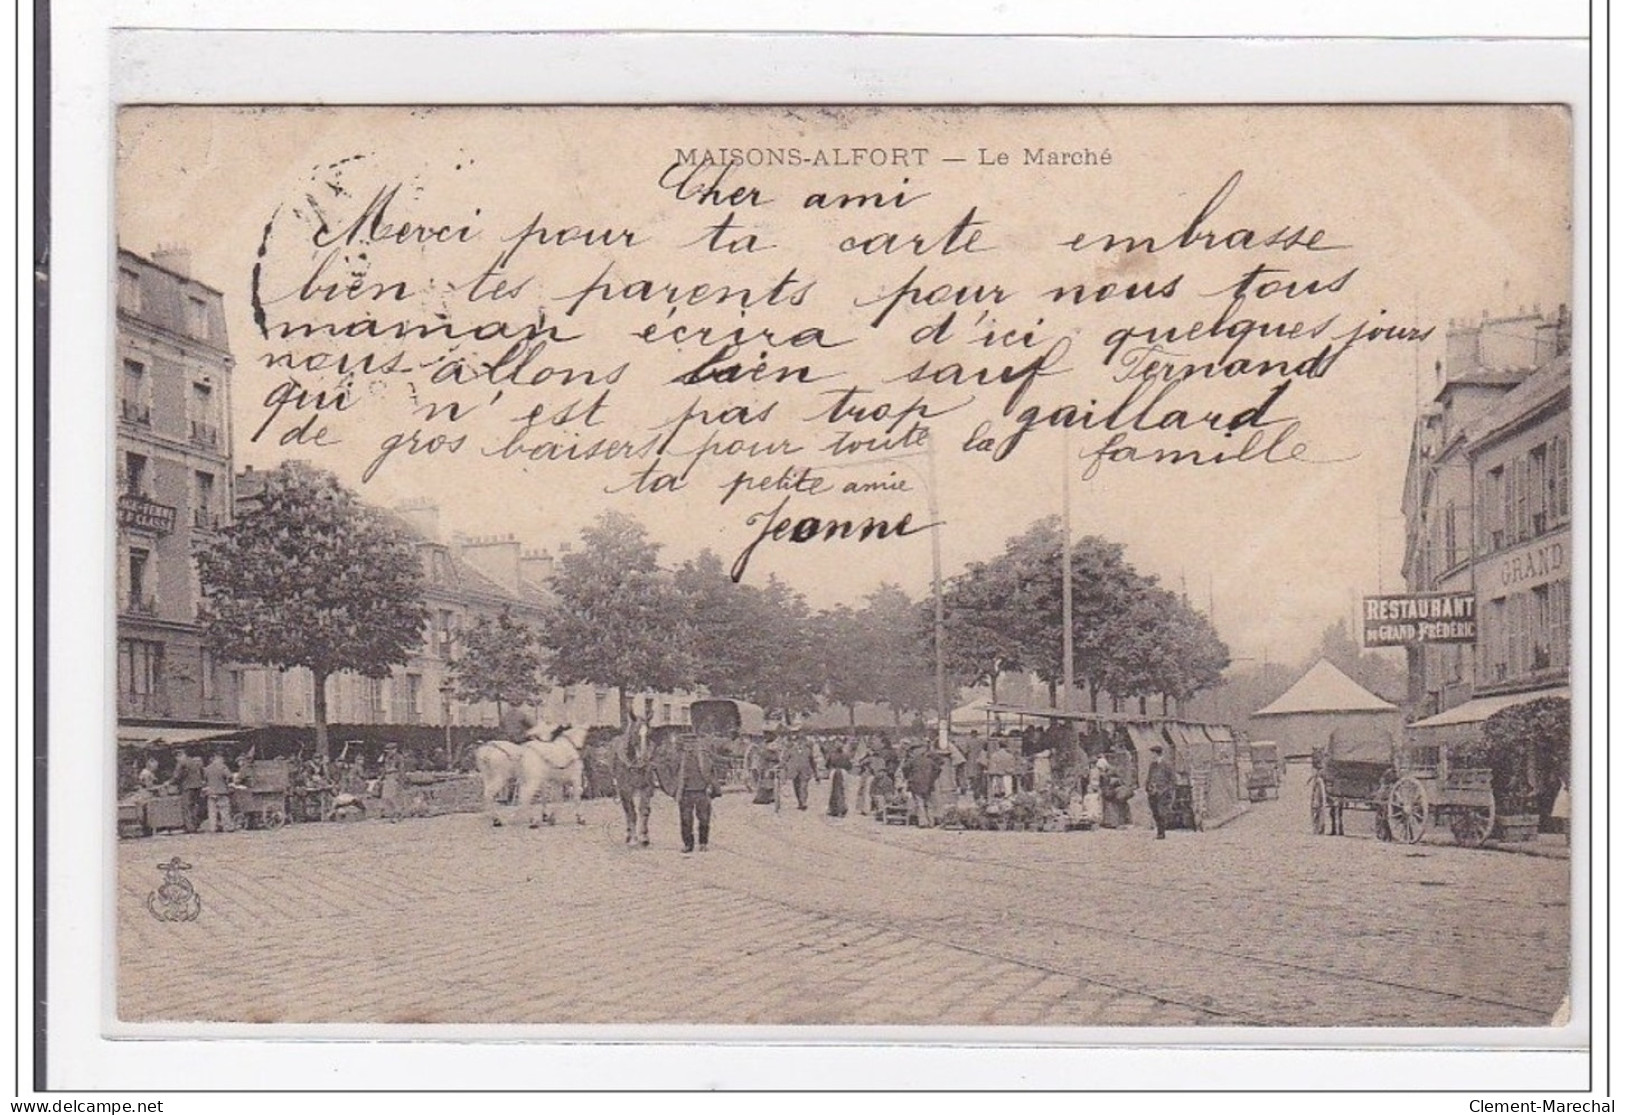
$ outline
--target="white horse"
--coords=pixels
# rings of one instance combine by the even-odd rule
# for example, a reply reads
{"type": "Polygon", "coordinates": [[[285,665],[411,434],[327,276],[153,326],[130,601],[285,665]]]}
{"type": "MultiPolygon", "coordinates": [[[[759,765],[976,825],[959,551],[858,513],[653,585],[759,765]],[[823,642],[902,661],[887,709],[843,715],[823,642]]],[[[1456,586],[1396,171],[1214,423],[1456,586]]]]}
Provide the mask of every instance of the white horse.
{"type": "Polygon", "coordinates": [[[540,794],[541,820],[551,824],[555,819],[548,813],[549,789],[557,786],[561,796],[574,796],[577,824],[585,824],[581,811],[584,771],[582,753],[587,733],[587,728],[544,724],[532,730],[524,742],[487,741],[475,750],[475,765],[482,778],[486,808],[494,826],[504,823],[497,803],[507,789],[517,784],[512,804],[513,817],[525,816],[530,827],[537,827],[538,820],[530,808],[540,794]]]}

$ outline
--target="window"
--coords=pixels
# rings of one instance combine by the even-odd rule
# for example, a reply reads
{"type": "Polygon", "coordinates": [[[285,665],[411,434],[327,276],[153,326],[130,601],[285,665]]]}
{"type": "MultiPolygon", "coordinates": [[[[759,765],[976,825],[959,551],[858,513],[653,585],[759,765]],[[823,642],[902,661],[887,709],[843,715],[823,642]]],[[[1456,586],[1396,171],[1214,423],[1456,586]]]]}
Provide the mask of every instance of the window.
{"type": "Polygon", "coordinates": [[[1506,529],[1512,510],[1510,486],[1506,482],[1504,468],[1498,467],[1489,471],[1484,510],[1487,528],[1488,552],[1494,552],[1503,548],[1506,543],[1506,529]]]}
{"type": "Polygon", "coordinates": [[[360,681],[365,711],[364,715],[367,722],[377,722],[383,718],[385,707],[382,680],[377,678],[362,678],[360,681]]]}
{"type": "Polygon", "coordinates": [[[451,659],[454,651],[456,630],[455,614],[450,610],[442,609],[437,613],[433,639],[433,651],[443,659],[451,659]]]}
{"type": "Polygon", "coordinates": [[[121,486],[125,494],[144,497],[148,495],[148,458],[142,454],[126,453],[121,486]]]}
{"type": "Polygon", "coordinates": [[[215,478],[213,474],[205,471],[197,471],[194,475],[194,525],[201,529],[216,529],[219,525],[219,515],[216,509],[215,478]]]}
{"type": "Polygon", "coordinates": [[[119,705],[122,714],[169,716],[165,691],[164,658],[164,643],[137,639],[120,640],[118,647],[118,665],[119,705]]]}
{"type": "Polygon", "coordinates": [[[187,299],[187,329],[190,334],[197,337],[208,339],[210,335],[210,322],[209,307],[206,300],[190,294],[187,299]]]}
{"type": "Polygon", "coordinates": [[[653,722],[655,701],[653,697],[645,697],[644,704],[643,719],[647,722],[653,722]]]}
{"type": "Polygon", "coordinates": [[[1566,434],[1559,434],[1551,440],[1550,470],[1552,493],[1549,501],[1554,524],[1568,523],[1570,515],[1570,470],[1568,438],[1566,434]]]}
{"type": "Polygon", "coordinates": [[[131,313],[140,312],[140,277],[138,272],[121,266],[118,270],[117,293],[117,308],[131,313]]]}
{"type": "Polygon", "coordinates": [[[273,722],[281,723],[286,721],[286,672],[279,670],[275,670],[270,673],[269,680],[270,700],[270,718],[273,722]]]}
{"type": "Polygon", "coordinates": [[[1530,526],[1532,535],[1537,536],[1545,533],[1551,527],[1550,504],[1550,480],[1547,456],[1547,446],[1543,444],[1531,450],[1528,460],[1529,473],[1527,495],[1530,508],[1530,526]]]}
{"type": "Polygon", "coordinates": [[[1570,661],[1571,613],[1571,601],[1570,580],[1564,579],[1551,582],[1549,604],[1551,624],[1550,645],[1553,666],[1567,668],[1570,661]]]}
{"type": "Polygon", "coordinates": [[[1462,556],[1458,548],[1459,542],[1457,508],[1454,502],[1448,502],[1445,507],[1443,524],[1444,542],[1444,563],[1446,568],[1452,568],[1460,561],[1462,556]]]}
{"type": "Polygon", "coordinates": [[[1507,615],[1507,600],[1503,598],[1490,601],[1490,605],[1483,615],[1483,623],[1477,650],[1482,657],[1479,672],[1479,682],[1491,682],[1504,680],[1508,674],[1507,652],[1508,648],[1507,615]]]}
{"type": "Polygon", "coordinates": [[[126,610],[138,614],[152,614],[155,610],[155,600],[151,583],[151,556],[149,550],[132,547],[128,553],[126,569],[126,610]]]}
{"type": "Polygon", "coordinates": [[[405,679],[406,684],[405,701],[408,722],[416,723],[421,717],[421,701],[422,677],[417,674],[406,674],[405,679]]]}
{"type": "Polygon", "coordinates": [[[1549,668],[1552,664],[1551,651],[1552,617],[1549,585],[1539,585],[1529,594],[1530,628],[1530,655],[1529,668],[1536,671],[1549,668]]]}
{"type": "Polygon", "coordinates": [[[669,702],[662,705],[662,713],[661,722],[668,724],[672,722],[672,706],[669,702]]]}
{"type": "Polygon", "coordinates": [[[123,381],[120,391],[120,417],[127,421],[147,425],[151,425],[150,390],[150,380],[146,373],[146,366],[138,360],[124,359],[123,364],[123,381]]]}
{"type": "Polygon", "coordinates": [[[119,641],[119,672],[120,692],[127,694],[146,696],[158,693],[162,685],[164,644],[145,640],[129,639],[119,641]]]}
{"type": "Polygon", "coordinates": [[[205,703],[214,700],[217,695],[216,663],[214,654],[205,646],[200,651],[200,679],[201,695],[205,703]]]}
{"type": "Polygon", "coordinates": [[[602,724],[608,722],[608,694],[604,691],[596,691],[595,696],[595,722],[602,724]]]}
{"type": "Polygon", "coordinates": [[[1516,468],[1503,467],[1497,471],[1500,475],[1499,489],[1501,498],[1501,515],[1500,520],[1501,540],[1497,548],[1512,544],[1518,535],[1517,524],[1518,503],[1517,496],[1516,468]]]}
{"type": "Polygon", "coordinates": [[[188,403],[189,433],[190,440],[195,444],[209,448],[216,448],[219,444],[219,429],[216,421],[214,395],[211,384],[194,381],[188,403]]]}

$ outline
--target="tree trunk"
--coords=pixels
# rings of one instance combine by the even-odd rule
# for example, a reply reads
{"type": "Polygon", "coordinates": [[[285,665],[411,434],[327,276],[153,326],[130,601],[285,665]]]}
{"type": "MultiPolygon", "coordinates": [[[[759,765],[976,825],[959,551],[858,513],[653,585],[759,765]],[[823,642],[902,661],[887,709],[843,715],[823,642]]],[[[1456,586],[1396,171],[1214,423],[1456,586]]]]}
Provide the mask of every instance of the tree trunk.
{"type": "Polygon", "coordinates": [[[849,713],[849,726],[854,732],[856,728],[856,701],[847,705],[849,713]]]}
{"type": "Polygon", "coordinates": [[[1056,708],[1058,699],[1058,684],[1054,679],[1047,682],[1049,702],[1049,707],[1056,708]]]}
{"type": "Polygon", "coordinates": [[[1142,694],[1139,698],[1139,711],[1141,715],[1145,715],[1147,712],[1147,697],[1142,694]]]}
{"type": "Polygon", "coordinates": [[[990,703],[997,705],[999,703],[998,698],[998,685],[1000,672],[996,663],[990,678],[990,703]]]}
{"type": "Polygon", "coordinates": [[[328,677],[328,672],[312,669],[313,687],[313,707],[315,726],[315,753],[324,765],[330,760],[329,737],[327,719],[327,704],[326,685],[328,677]]]}
{"type": "Polygon", "coordinates": [[[1090,712],[1098,712],[1098,699],[1100,691],[1098,685],[1091,683],[1089,688],[1090,696],[1090,712]]]}

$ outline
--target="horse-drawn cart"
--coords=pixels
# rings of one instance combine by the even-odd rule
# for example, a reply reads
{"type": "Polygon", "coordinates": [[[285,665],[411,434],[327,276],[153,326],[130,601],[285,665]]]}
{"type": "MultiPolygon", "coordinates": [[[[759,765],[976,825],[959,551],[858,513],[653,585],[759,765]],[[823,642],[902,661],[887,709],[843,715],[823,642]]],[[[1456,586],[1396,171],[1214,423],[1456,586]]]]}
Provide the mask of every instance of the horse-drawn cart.
{"type": "Polygon", "coordinates": [[[1409,844],[1421,840],[1434,822],[1449,828],[1456,843],[1469,847],[1480,847],[1489,839],[1496,822],[1496,808],[1492,785],[1492,771],[1488,768],[1452,767],[1448,749],[1437,744],[1407,747],[1392,793],[1388,822],[1393,838],[1409,844]]]}
{"type": "Polygon", "coordinates": [[[1311,825],[1315,834],[1343,835],[1343,813],[1350,808],[1375,812],[1378,838],[1412,844],[1421,840],[1435,823],[1447,826],[1458,844],[1474,848],[1483,845],[1493,830],[1496,817],[1490,770],[1482,768],[1451,768],[1447,750],[1436,746],[1411,747],[1401,754],[1387,735],[1352,738],[1333,733],[1327,750],[1317,754],[1310,789],[1311,825]]]}
{"type": "Polygon", "coordinates": [[[1387,818],[1395,777],[1392,739],[1388,735],[1351,736],[1333,732],[1326,750],[1314,753],[1309,799],[1312,831],[1318,835],[1344,835],[1344,812],[1351,810],[1375,813],[1377,834],[1387,839],[1387,818]]]}
{"type": "Polygon", "coordinates": [[[1282,768],[1279,745],[1272,742],[1252,742],[1248,746],[1250,760],[1247,777],[1248,800],[1255,803],[1270,798],[1278,799],[1282,768]]]}

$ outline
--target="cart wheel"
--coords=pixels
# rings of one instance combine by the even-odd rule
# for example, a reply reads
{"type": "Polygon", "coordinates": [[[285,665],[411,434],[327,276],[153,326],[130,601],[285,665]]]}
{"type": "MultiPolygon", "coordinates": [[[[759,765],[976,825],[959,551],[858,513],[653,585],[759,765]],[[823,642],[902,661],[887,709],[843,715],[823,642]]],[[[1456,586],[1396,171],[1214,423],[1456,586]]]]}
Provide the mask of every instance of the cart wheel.
{"type": "Polygon", "coordinates": [[[1399,779],[1393,787],[1389,797],[1387,812],[1390,830],[1394,839],[1402,843],[1413,844],[1421,840],[1429,826],[1429,809],[1425,789],[1416,777],[1408,775],[1399,779]]]}
{"type": "Polygon", "coordinates": [[[288,823],[288,815],[282,810],[272,810],[263,815],[264,827],[268,829],[279,829],[288,823]]]}
{"type": "Polygon", "coordinates": [[[1487,807],[1476,807],[1460,808],[1452,811],[1450,819],[1451,832],[1457,844],[1466,847],[1479,848],[1487,841],[1495,826],[1495,811],[1493,802],[1487,807]]]}
{"type": "Polygon", "coordinates": [[[1315,835],[1326,835],[1329,830],[1330,812],[1324,780],[1317,776],[1310,783],[1310,807],[1311,829],[1315,835]]]}

